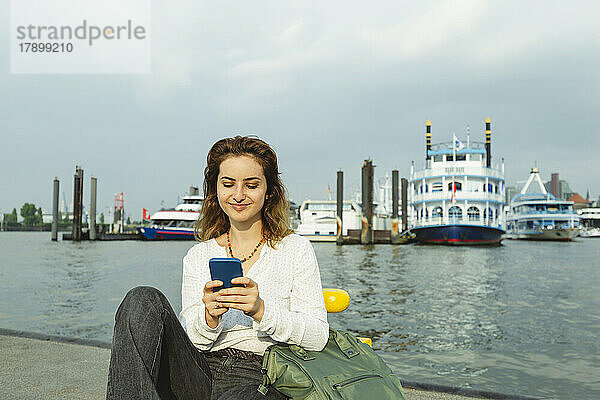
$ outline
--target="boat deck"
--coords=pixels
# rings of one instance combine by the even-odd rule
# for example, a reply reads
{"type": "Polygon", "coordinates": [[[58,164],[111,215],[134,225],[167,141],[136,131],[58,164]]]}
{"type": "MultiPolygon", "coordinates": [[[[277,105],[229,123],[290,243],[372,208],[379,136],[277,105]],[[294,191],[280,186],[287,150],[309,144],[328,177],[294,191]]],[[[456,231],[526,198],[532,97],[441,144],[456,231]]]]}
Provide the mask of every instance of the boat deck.
{"type": "MultiPolygon", "coordinates": [[[[110,351],[108,343],[50,336],[38,334],[0,329],[0,397],[4,399],[33,400],[76,399],[80,400],[105,398],[110,351]]],[[[407,400],[422,400],[426,399],[443,400],[463,400],[477,398],[510,399],[523,399],[525,398],[493,393],[487,394],[474,391],[462,394],[452,394],[453,391],[463,393],[463,389],[438,387],[440,391],[404,389],[407,400]]],[[[408,386],[423,387],[427,385],[412,384],[408,386]]]]}

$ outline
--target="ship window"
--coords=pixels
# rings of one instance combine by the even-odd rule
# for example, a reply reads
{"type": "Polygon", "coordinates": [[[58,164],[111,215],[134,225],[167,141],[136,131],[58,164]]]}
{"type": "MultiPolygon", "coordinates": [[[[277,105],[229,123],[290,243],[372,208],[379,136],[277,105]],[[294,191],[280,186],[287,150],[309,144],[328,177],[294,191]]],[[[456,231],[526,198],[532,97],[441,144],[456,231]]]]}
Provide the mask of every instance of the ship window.
{"type": "Polygon", "coordinates": [[[443,217],[443,212],[442,208],[438,206],[439,207],[435,207],[432,211],[432,218],[439,218],[443,217]]]}
{"type": "Polygon", "coordinates": [[[456,157],[456,161],[466,161],[466,155],[464,154],[457,154],[456,157]]]}
{"type": "Polygon", "coordinates": [[[454,206],[449,209],[448,214],[450,218],[461,219],[462,219],[462,210],[461,208],[457,206],[454,206]]]}
{"type": "Polygon", "coordinates": [[[484,209],[484,219],[489,219],[489,220],[493,219],[493,212],[491,208],[487,208],[489,209],[484,209]]]}
{"type": "Polygon", "coordinates": [[[435,162],[442,162],[443,160],[443,155],[434,155],[433,160],[435,162]]]}
{"type": "Polygon", "coordinates": [[[446,155],[446,161],[453,161],[453,155],[446,155]]]}
{"type": "MultiPolygon", "coordinates": [[[[457,181],[453,182],[455,183],[456,191],[461,191],[462,189],[462,183],[457,181]]],[[[451,181],[448,185],[448,191],[453,191],[452,187],[452,183],[451,181]]]]}
{"type": "Polygon", "coordinates": [[[443,188],[442,183],[440,182],[436,182],[432,184],[432,192],[441,192],[443,188]]]}
{"type": "Polygon", "coordinates": [[[429,217],[428,209],[426,207],[425,209],[425,219],[428,219],[429,217]]]}
{"type": "Polygon", "coordinates": [[[471,221],[476,221],[480,219],[480,211],[477,207],[471,206],[473,207],[469,207],[467,211],[468,215],[468,220],[471,221]]]}

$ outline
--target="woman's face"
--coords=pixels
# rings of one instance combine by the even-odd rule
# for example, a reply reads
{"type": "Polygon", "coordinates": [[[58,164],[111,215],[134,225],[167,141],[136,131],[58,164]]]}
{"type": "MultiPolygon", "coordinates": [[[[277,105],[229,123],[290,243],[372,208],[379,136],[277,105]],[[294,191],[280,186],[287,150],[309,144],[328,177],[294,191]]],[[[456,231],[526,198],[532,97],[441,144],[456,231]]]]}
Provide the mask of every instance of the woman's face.
{"type": "Polygon", "coordinates": [[[262,166],[252,157],[248,156],[231,156],[222,161],[219,168],[219,174],[217,178],[217,195],[220,206],[229,218],[231,222],[253,222],[261,218],[261,211],[264,204],[267,191],[267,184],[262,166]]]}

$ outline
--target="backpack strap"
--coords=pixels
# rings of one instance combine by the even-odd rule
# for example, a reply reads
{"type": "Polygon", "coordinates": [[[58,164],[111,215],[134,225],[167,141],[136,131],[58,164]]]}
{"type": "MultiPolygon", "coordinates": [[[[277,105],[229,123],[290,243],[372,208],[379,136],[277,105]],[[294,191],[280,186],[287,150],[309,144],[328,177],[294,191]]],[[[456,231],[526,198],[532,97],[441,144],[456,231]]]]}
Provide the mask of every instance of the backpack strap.
{"type": "Polygon", "coordinates": [[[336,331],[330,328],[330,340],[333,338],[339,349],[349,358],[351,358],[359,354],[359,352],[353,343],[348,339],[346,335],[341,332],[336,331]]]}

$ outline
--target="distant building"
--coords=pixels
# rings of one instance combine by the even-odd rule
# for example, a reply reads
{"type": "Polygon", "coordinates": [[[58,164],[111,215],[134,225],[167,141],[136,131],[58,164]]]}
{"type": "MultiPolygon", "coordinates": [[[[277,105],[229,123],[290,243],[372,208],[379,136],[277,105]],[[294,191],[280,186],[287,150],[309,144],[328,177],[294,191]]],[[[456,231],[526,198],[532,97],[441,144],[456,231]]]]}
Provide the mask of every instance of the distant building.
{"type": "Polygon", "coordinates": [[[516,195],[520,192],[519,191],[515,186],[506,186],[505,189],[505,201],[506,205],[510,205],[511,202],[515,195],[516,195]]]}
{"type": "Polygon", "coordinates": [[[578,193],[574,193],[566,200],[574,202],[573,207],[573,209],[577,210],[589,207],[589,202],[580,195],[578,193]]]}
{"type": "Polygon", "coordinates": [[[562,197],[559,194],[559,174],[557,173],[552,173],[549,188],[547,188],[548,191],[556,197],[558,198],[562,197]]]}
{"type": "Polygon", "coordinates": [[[566,200],[567,199],[574,194],[566,180],[559,180],[559,173],[551,173],[551,180],[545,183],[544,185],[547,191],[553,195],[557,198],[566,200]]]}

